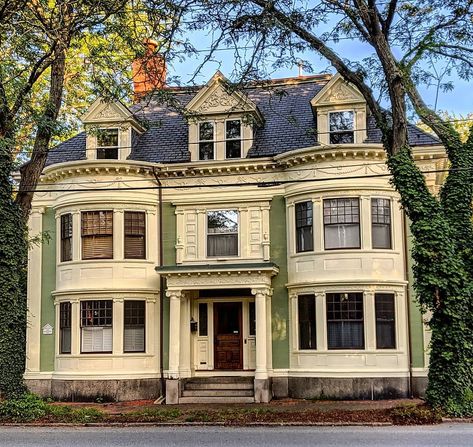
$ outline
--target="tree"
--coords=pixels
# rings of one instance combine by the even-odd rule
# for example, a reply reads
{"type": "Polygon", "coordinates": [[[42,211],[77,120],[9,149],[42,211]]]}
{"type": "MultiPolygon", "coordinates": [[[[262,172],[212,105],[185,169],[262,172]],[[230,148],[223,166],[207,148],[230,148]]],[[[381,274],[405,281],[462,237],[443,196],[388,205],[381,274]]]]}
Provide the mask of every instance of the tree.
{"type": "Polygon", "coordinates": [[[237,61],[239,82],[264,76],[268,68],[267,60],[274,57],[277,65],[300,63],[299,54],[305,51],[314,51],[326,58],[339,73],[362,92],[381,132],[393,183],[400,196],[402,205],[410,220],[414,243],[413,251],[415,284],[418,299],[424,310],[433,312],[430,324],[432,330],[431,357],[427,398],[430,404],[454,415],[473,415],[473,258],[472,254],[473,134],[472,130],[464,143],[450,122],[427,106],[416,86],[432,77],[425,63],[426,58],[438,65],[447,64],[463,78],[470,79],[473,73],[473,0],[417,0],[413,1],[339,0],[303,1],[275,0],[248,0],[242,1],[204,0],[191,2],[176,2],[187,14],[186,20],[191,30],[210,28],[221,30],[215,36],[205,61],[211,60],[219,46],[234,47],[237,61]],[[414,162],[408,139],[408,106],[412,106],[422,122],[433,130],[445,147],[450,164],[447,178],[438,197],[429,192],[422,174],[414,162]],[[347,60],[337,54],[334,43],[342,38],[357,39],[375,54],[364,61],[347,60]],[[388,105],[387,110],[382,108],[375,96],[376,91],[381,92],[388,105]]]}
{"type": "MultiPolygon", "coordinates": [[[[28,242],[26,224],[30,212],[33,193],[45,164],[51,143],[60,139],[64,130],[60,118],[64,101],[69,108],[77,106],[75,100],[87,98],[89,94],[95,93],[105,97],[119,99],[128,93],[130,66],[134,58],[145,54],[144,38],[151,38],[163,30],[160,24],[167,15],[165,7],[147,16],[142,0],[0,0],[0,46],[2,57],[0,64],[0,226],[2,230],[0,234],[0,394],[15,396],[24,392],[23,376],[25,364],[26,315],[26,270],[28,242]],[[30,159],[21,166],[18,192],[14,196],[11,175],[18,155],[21,160],[30,159]],[[120,55],[117,50],[126,50],[120,55]]],[[[172,32],[169,26],[164,31],[172,32]]]]}

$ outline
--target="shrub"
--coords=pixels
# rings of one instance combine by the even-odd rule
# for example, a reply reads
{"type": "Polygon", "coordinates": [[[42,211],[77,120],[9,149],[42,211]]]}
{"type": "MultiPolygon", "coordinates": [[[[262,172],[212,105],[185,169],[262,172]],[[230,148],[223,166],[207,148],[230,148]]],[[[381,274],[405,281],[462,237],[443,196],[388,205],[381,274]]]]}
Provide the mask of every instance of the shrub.
{"type": "Polygon", "coordinates": [[[48,406],[41,398],[34,394],[30,393],[25,393],[25,394],[15,399],[6,400],[0,403],[0,421],[23,422],[32,421],[43,417],[46,415],[48,406]]]}
{"type": "Polygon", "coordinates": [[[418,405],[413,404],[395,408],[391,411],[391,416],[394,424],[401,425],[414,425],[437,424],[442,423],[442,415],[440,411],[429,407],[425,405],[418,405]]]}

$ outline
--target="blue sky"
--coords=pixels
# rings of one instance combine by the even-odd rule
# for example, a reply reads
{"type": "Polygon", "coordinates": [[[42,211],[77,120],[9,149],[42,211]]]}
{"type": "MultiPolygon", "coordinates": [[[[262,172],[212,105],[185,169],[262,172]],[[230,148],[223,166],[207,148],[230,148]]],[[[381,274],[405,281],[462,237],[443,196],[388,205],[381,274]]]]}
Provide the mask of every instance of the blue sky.
{"type": "MultiPolygon", "coordinates": [[[[444,110],[457,115],[465,115],[473,112],[473,86],[471,82],[467,82],[455,76],[444,81],[451,80],[455,87],[453,91],[439,93],[437,105],[437,110],[444,110]]],[[[201,84],[205,83],[219,68],[227,77],[231,74],[234,64],[234,58],[233,51],[218,51],[215,56],[218,62],[208,62],[194,82],[201,84]]],[[[182,62],[175,61],[168,67],[170,76],[180,76],[182,83],[186,84],[192,76],[196,68],[204,57],[204,53],[200,53],[199,57],[189,58],[182,62]]],[[[333,46],[341,57],[360,59],[369,55],[372,51],[358,41],[343,40],[333,46]]],[[[315,53],[304,53],[303,58],[309,61],[313,67],[315,73],[324,71],[329,65],[327,61],[321,58],[315,53]]],[[[209,39],[204,33],[194,34],[191,40],[196,48],[201,49],[209,48],[209,39]]],[[[436,91],[434,87],[429,88],[421,87],[420,91],[428,105],[434,106],[436,91]]],[[[277,70],[270,78],[277,78],[298,76],[298,66],[292,68],[277,70]]]]}

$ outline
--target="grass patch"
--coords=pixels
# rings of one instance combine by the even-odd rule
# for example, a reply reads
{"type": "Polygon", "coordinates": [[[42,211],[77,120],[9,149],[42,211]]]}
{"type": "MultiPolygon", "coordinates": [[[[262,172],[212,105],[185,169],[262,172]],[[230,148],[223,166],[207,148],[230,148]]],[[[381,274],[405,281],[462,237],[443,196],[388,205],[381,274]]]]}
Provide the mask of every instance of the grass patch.
{"type": "Polygon", "coordinates": [[[99,422],[103,421],[105,414],[101,411],[95,408],[82,407],[80,408],[74,408],[67,406],[48,405],[46,417],[54,422],[73,423],[81,423],[79,424],[99,422]]]}
{"type": "Polygon", "coordinates": [[[391,416],[394,424],[399,425],[425,425],[438,424],[442,422],[442,414],[440,411],[432,409],[426,405],[406,405],[406,406],[394,408],[391,412],[391,416]]]}
{"type": "Polygon", "coordinates": [[[127,420],[132,421],[155,422],[164,422],[177,419],[181,416],[181,410],[174,408],[168,409],[158,408],[154,408],[151,407],[131,412],[121,415],[127,420]]]}

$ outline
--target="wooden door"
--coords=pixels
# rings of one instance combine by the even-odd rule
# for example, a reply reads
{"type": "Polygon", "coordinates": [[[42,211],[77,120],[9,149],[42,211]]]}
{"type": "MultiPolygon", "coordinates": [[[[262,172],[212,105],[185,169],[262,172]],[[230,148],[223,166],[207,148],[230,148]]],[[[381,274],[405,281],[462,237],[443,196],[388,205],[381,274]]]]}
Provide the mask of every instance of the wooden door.
{"type": "Polygon", "coordinates": [[[214,369],[234,370],[243,368],[242,341],[242,302],[228,302],[226,303],[214,303],[214,369]]]}

